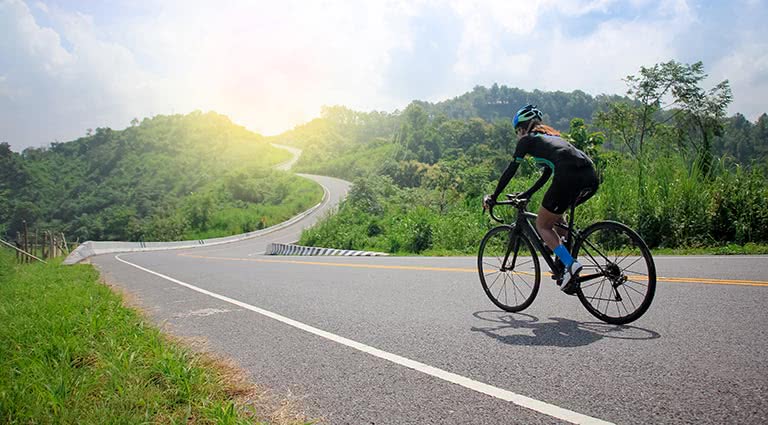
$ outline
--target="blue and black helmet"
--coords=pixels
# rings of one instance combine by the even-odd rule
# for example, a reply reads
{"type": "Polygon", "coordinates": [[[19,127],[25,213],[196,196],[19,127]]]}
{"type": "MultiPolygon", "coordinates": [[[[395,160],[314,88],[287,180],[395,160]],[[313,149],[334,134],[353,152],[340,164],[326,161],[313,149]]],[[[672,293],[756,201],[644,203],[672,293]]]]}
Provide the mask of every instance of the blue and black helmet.
{"type": "Polygon", "coordinates": [[[534,119],[542,120],[543,116],[542,112],[533,105],[529,104],[518,110],[514,117],[513,122],[515,130],[522,124],[534,119]]]}

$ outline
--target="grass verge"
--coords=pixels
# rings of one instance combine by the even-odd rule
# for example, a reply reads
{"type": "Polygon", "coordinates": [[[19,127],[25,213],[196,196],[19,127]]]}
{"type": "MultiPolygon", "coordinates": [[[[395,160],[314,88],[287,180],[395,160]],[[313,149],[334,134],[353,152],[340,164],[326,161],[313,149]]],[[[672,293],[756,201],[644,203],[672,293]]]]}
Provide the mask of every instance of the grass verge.
{"type": "Polygon", "coordinates": [[[166,337],[148,323],[135,311],[123,306],[121,297],[105,285],[98,283],[98,274],[91,265],[61,267],[57,262],[53,264],[15,265],[11,254],[0,249],[0,356],[0,423],[139,423],[232,424],[255,423],[288,424],[307,423],[303,418],[278,411],[263,415],[249,402],[260,397],[254,386],[239,378],[235,369],[209,356],[197,353],[166,337]]]}
{"type": "MultiPolygon", "coordinates": [[[[672,255],[676,256],[691,255],[763,255],[768,254],[768,245],[762,244],[748,243],[743,245],[733,244],[711,247],[660,248],[656,248],[652,250],[652,255],[672,255]]],[[[449,256],[469,256],[478,255],[476,252],[468,251],[436,249],[429,249],[417,254],[404,252],[389,254],[393,256],[434,256],[438,257],[449,256]]]]}
{"type": "Polygon", "coordinates": [[[657,248],[652,250],[654,255],[753,255],[768,254],[768,245],[752,243],[748,243],[743,245],[733,244],[715,247],[700,247],[678,248],[657,248]]]}

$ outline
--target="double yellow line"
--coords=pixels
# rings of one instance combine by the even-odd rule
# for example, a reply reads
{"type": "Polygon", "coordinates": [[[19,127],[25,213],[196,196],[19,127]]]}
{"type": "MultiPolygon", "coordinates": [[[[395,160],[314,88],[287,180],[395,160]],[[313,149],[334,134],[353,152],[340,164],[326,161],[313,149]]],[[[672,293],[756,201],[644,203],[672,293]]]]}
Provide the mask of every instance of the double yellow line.
{"type": "MultiPolygon", "coordinates": [[[[402,270],[423,271],[456,272],[464,272],[477,273],[477,269],[473,268],[461,268],[418,266],[387,265],[346,263],[294,260],[251,258],[214,257],[190,254],[178,254],[181,256],[193,258],[212,260],[267,263],[311,265],[333,267],[357,268],[366,269],[402,270]]],[[[657,276],[657,282],[684,283],[698,283],[705,284],[768,287],[768,281],[763,281],[732,279],[695,278],[681,277],[663,277],[657,276]]],[[[636,276],[639,278],[643,276],[636,276]]]]}

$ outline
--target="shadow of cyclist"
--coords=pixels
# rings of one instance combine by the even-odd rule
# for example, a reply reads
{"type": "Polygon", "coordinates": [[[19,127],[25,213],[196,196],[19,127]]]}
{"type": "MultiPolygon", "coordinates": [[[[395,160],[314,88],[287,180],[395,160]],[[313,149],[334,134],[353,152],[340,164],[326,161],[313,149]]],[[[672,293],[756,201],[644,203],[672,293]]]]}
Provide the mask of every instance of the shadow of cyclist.
{"type": "Polygon", "coordinates": [[[541,322],[537,317],[528,314],[493,311],[480,311],[472,314],[478,319],[497,324],[486,327],[472,327],[471,331],[480,332],[501,342],[512,345],[543,346],[574,347],[587,345],[604,338],[646,340],[659,338],[660,334],[654,331],[633,326],[623,325],[611,325],[600,322],[581,322],[560,318],[548,318],[552,321],[541,322]]]}

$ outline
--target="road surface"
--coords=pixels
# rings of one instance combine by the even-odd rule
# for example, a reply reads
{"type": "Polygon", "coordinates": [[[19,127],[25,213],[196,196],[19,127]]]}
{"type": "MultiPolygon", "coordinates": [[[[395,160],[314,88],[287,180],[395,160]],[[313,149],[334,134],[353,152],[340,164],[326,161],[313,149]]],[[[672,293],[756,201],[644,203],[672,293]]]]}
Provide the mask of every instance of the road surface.
{"type": "Polygon", "coordinates": [[[278,395],[298,400],[308,417],[334,424],[389,424],[610,423],[633,424],[659,423],[768,424],[768,256],[691,257],[657,257],[659,281],[655,301],[644,317],[628,326],[607,325],[590,316],[575,297],[565,296],[546,278],[534,305],[517,315],[497,310],[481,291],[473,257],[283,257],[262,255],[268,242],[295,242],[301,229],[316,222],[349,189],[346,181],[314,176],[331,194],[324,206],[295,225],[259,238],[222,246],[183,250],[96,256],[92,261],[109,281],[135,295],[156,322],[177,335],[206,339],[210,349],[234,359],[256,382],[278,395]]]}

